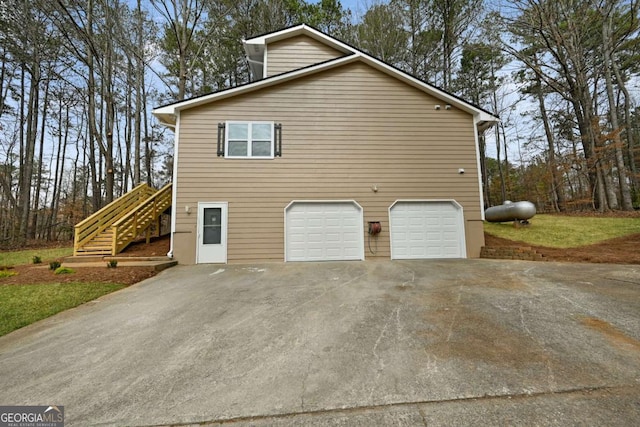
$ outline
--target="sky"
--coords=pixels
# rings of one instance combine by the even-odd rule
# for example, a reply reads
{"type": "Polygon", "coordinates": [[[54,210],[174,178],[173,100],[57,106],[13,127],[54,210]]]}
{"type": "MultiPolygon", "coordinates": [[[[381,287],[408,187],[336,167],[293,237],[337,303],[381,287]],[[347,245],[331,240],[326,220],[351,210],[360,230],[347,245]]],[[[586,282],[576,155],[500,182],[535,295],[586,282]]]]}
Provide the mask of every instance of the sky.
{"type": "MultiPolygon", "coordinates": [[[[388,3],[388,0],[340,0],[341,5],[346,9],[351,9],[353,17],[357,17],[364,14],[364,13],[371,5],[379,3],[388,3]]],[[[308,3],[319,3],[321,0],[307,0],[308,3]]]]}

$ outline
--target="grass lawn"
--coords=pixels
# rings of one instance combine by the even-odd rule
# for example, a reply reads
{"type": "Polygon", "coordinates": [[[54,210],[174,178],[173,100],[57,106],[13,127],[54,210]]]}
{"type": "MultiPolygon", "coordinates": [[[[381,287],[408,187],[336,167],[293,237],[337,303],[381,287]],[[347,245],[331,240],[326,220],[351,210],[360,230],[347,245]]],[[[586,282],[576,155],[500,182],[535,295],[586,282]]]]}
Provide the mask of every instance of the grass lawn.
{"type": "Polygon", "coordinates": [[[126,285],[93,283],[56,283],[52,284],[26,285],[10,285],[0,286],[0,337],[12,331],[62,311],[79,305],[125,287],[126,285]]]}
{"type": "Polygon", "coordinates": [[[58,258],[69,256],[73,254],[73,247],[65,247],[63,248],[37,249],[20,251],[6,251],[0,252],[0,267],[5,266],[13,266],[27,264],[31,264],[35,255],[41,258],[42,263],[47,263],[58,258]]]}
{"type": "Polygon", "coordinates": [[[512,223],[484,223],[484,231],[492,235],[510,240],[519,241],[534,245],[558,248],[566,248],[584,246],[610,239],[640,232],[640,218],[577,217],[541,214],[532,217],[529,227],[515,228],[512,223]]]}

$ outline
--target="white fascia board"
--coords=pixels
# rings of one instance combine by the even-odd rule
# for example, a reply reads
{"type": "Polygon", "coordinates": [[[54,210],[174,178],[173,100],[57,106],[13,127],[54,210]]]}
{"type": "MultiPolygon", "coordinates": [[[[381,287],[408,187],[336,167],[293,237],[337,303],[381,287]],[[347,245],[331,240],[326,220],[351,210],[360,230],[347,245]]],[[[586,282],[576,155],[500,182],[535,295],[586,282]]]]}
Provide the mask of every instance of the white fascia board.
{"type": "Polygon", "coordinates": [[[477,129],[481,132],[483,132],[501,122],[497,117],[491,115],[485,112],[481,112],[481,114],[479,114],[474,117],[477,129]]]}
{"type": "Polygon", "coordinates": [[[175,128],[176,124],[176,118],[174,110],[171,106],[165,106],[152,110],[152,114],[156,117],[161,124],[168,127],[175,128]]]}
{"type": "Polygon", "coordinates": [[[254,45],[265,45],[269,43],[293,37],[299,35],[307,35],[332,47],[345,53],[356,53],[357,51],[351,47],[304,24],[296,26],[246,40],[242,43],[254,45]]]}

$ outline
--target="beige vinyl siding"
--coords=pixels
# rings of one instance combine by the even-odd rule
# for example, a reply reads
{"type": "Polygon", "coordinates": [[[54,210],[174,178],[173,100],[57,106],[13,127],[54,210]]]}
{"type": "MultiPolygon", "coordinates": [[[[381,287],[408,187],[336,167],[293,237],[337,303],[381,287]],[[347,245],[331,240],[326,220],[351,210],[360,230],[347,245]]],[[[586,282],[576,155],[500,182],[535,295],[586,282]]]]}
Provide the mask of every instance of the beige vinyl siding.
{"type": "Polygon", "coordinates": [[[283,73],[344,56],[345,54],[325,44],[307,36],[297,36],[292,38],[272,43],[267,45],[267,73],[265,77],[268,77],[283,73]]]}
{"type": "Polygon", "coordinates": [[[181,117],[177,187],[175,255],[181,263],[195,263],[197,202],[228,201],[228,262],[284,260],[284,209],[293,200],[356,200],[364,209],[365,258],[373,258],[366,245],[367,221],[381,221],[382,231],[378,238],[376,257],[390,258],[388,209],[397,199],[456,199],[464,208],[468,256],[477,257],[483,243],[479,193],[473,120],[471,115],[456,109],[434,109],[434,105],[442,102],[362,63],[355,63],[292,82],[185,111],[181,117]],[[216,156],[217,123],[227,120],[264,120],[282,123],[282,157],[271,160],[228,159],[216,156]],[[191,214],[185,213],[185,204],[191,207],[191,214]],[[457,174],[460,167],[465,169],[465,175],[457,174]],[[372,192],[372,185],[377,185],[379,192],[372,192]]]}

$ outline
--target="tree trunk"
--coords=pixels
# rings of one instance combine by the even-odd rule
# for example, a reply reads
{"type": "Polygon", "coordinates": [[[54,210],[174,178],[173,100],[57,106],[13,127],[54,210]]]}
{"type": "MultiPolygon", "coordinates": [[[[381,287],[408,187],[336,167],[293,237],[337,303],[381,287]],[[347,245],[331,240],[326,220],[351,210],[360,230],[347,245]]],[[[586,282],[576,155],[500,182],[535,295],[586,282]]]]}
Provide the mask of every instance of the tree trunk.
{"type": "Polygon", "coordinates": [[[26,120],[27,124],[25,153],[24,154],[22,187],[20,189],[20,199],[22,204],[20,218],[19,239],[24,242],[29,236],[29,222],[31,203],[31,190],[33,175],[34,160],[39,114],[39,94],[40,66],[37,56],[31,65],[30,78],[30,85],[28,107],[26,120]]]}
{"type": "Polygon", "coordinates": [[[36,183],[31,231],[30,234],[33,239],[37,238],[38,234],[38,224],[40,204],[40,195],[42,188],[42,180],[44,156],[44,145],[45,139],[47,114],[48,110],[47,106],[48,102],[50,85],[50,80],[47,78],[44,90],[42,121],[41,125],[38,164],[38,171],[36,179],[36,183]]]}
{"type": "Polygon", "coordinates": [[[59,127],[58,142],[58,146],[55,171],[54,176],[54,185],[52,193],[52,203],[50,211],[50,218],[48,222],[47,233],[47,239],[52,241],[53,235],[53,229],[57,222],[58,211],[60,203],[60,189],[62,185],[62,179],[64,172],[64,166],[69,130],[67,125],[69,122],[69,107],[63,104],[63,95],[60,94],[58,117],[59,127]]]}
{"type": "Polygon", "coordinates": [[[615,159],[619,180],[619,184],[622,201],[622,209],[628,211],[633,210],[631,195],[623,153],[617,109],[613,88],[611,58],[612,45],[611,47],[612,18],[609,13],[603,14],[602,36],[603,41],[604,71],[607,97],[609,105],[609,109],[610,121],[612,129],[611,131],[615,155],[615,159]]]}
{"type": "Polygon", "coordinates": [[[593,116],[590,97],[586,88],[573,96],[571,101],[579,130],[587,169],[587,174],[591,195],[595,209],[603,212],[609,210],[606,194],[604,180],[601,168],[601,161],[599,153],[596,149],[596,139],[593,127],[593,116]]]}
{"type": "MultiPolygon", "coordinates": [[[[109,34],[106,39],[106,45],[104,55],[104,67],[101,72],[105,98],[104,101],[106,109],[105,125],[106,141],[102,151],[105,158],[105,195],[107,204],[114,200],[115,167],[114,162],[114,136],[115,114],[114,86],[113,77],[114,55],[112,39],[109,34]]],[[[106,24],[109,31],[113,30],[114,26],[112,10],[106,10],[106,24]]]]}
{"type": "Polygon", "coordinates": [[[630,176],[632,187],[632,192],[636,194],[640,191],[640,184],[638,181],[638,168],[637,168],[634,154],[635,150],[635,136],[633,124],[633,116],[631,110],[631,97],[622,77],[618,64],[616,60],[612,60],[611,64],[615,74],[618,86],[624,95],[625,126],[626,148],[628,161],[630,172],[630,176]]]}
{"type": "MultiPolygon", "coordinates": [[[[125,97],[126,98],[124,107],[125,111],[125,125],[124,140],[125,150],[124,159],[122,159],[122,147],[120,147],[120,156],[123,168],[121,182],[122,193],[128,191],[129,185],[129,179],[131,178],[132,186],[135,186],[135,169],[140,160],[134,159],[132,164],[132,156],[135,157],[135,152],[132,152],[132,147],[134,135],[135,109],[133,105],[133,93],[135,89],[134,69],[132,60],[127,59],[127,85],[124,89],[126,94],[125,97]]],[[[117,134],[121,134],[118,130],[117,134]]]]}
{"type": "Polygon", "coordinates": [[[92,207],[94,212],[100,209],[102,204],[100,185],[100,177],[96,168],[96,159],[95,155],[96,147],[96,142],[100,137],[97,126],[96,119],[96,94],[97,88],[95,78],[94,54],[91,46],[93,35],[93,16],[94,4],[93,0],[88,0],[86,32],[87,32],[86,51],[86,56],[85,61],[87,65],[87,73],[88,77],[87,84],[87,98],[88,102],[87,107],[89,145],[88,149],[89,153],[90,178],[92,190],[92,207]]]}
{"type": "Polygon", "coordinates": [[[562,186],[562,179],[559,173],[556,161],[555,152],[554,139],[549,122],[542,89],[542,83],[538,75],[536,73],[536,95],[538,102],[548,147],[548,162],[550,173],[552,188],[556,198],[557,204],[557,209],[562,212],[566,210],[564,194],[562,186]]]}
{"type": "Polygon", "coordinates": [[[501,158],[501,140],[500,129],[496,126],[496,152],[498,169],[501,187],[501,193],[502,203],[504,203],[506,199],[506,195],[505,182],[501,158]]]}
{"type": "Polygon", "coordinates": [[[141,6],[141,0],[137,0],[136,44],[134,48],[139,51],[135,58],[135,109],[134,113],[135,117],[134,122],[134,169],[133,186],[137,186],[141,181],[141,131],[142,109],[142,96],[144,81],[144,63],[143,59],[144,54],[143,43],[143,18],[141,6]]]}

